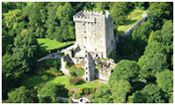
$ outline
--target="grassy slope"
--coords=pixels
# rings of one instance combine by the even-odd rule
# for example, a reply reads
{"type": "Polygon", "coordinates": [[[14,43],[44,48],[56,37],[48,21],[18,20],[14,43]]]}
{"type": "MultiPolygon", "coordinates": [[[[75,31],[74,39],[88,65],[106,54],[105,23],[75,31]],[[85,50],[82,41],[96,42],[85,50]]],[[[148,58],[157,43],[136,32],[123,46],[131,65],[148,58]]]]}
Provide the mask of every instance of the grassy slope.
{"type": "Polygon", "coordinates": [[[68,89],[76,89],[80,88],[78,89],[87,88],[92,88],[99,87],[105,85],[104,83],[99,82],[96,80],[90,82],[82,83],[84,84],[74,85],[70,85],[69,82],[69,77],[64,75],[65,76],[50,77],[49,76],[47,80],[43,80],[43,75],[37,75],[29,76],[25,75],[25,79],[23,79],[22,84],[23,85],[25,85],[27,87],[33,87],[37,85],[37,84],[50,82],[55,84],[59,84],[66,85],[64,86],[68,89]]]}
{"type": "Polygon", "coordinates": [[[101,83],[96,80],[90,82],[82,83],[84,84],[74,85],[70,85],[69,82],[69,77],[67,76],[60,76],[58,77],[57,77],[50,81],[51,82],[57,84],[59,83],[65,85],[65,87],[69,89],[79,88],[83,89],[81,88],[93,88],[98,87],[106,84],[101,83]]]}
{"type": "Polygon", "coordinates": [[[39,38],[37,39],[38,43],[42,46],[40,47],[46,48],[47,52],[48,51],[61,48],[69,45],[75,43],[73,41],[63,42],[61,42],[54,40],[43,38],[39,38]]]}
{"type": "Polygon", "coordinates": [[[142,14],[144,11],[145,10],[138,9],[134,9],[132,12],[131,11],[127,17],[127,20],[125,24],[123,25],[121,25],[117,27],[118,29],[116,30],[118,30],[120,34],[124,32],[130,28],[131,26],[135,24],[135,22],[142,18],[142,14]]]}

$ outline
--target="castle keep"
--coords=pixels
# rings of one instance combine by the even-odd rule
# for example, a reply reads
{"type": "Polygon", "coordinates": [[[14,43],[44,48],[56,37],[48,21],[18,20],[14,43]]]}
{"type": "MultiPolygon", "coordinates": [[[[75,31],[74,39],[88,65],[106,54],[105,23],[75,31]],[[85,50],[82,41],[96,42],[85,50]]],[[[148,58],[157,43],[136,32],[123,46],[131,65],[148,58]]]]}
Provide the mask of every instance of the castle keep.
{"type": "Polygon", "coordinates": [[[111,71],[111,70],[114,66],[113,60],[112,59],[108,59],[110,54],[114,49],[115,45],[115,42],[114,33],[112,20],[108,11],[97,13],[99,12],[89,11],[81,11],[74,15],[73,18],[74,23],[75,21],[75,26],[76,40],[75,44],[61,51],[64,53],[64,57],[61,60],[61,68],[62,72],[68,75],[69,75],[69,70],[66,69],[66,65],[67,63],[72,64],[78,64],[82,66],[82,67],[85,71],[83,78],[84,80],[89,81],[93,80],[96,78],[98,78],[105,81],[108,81],[111,71]]]}

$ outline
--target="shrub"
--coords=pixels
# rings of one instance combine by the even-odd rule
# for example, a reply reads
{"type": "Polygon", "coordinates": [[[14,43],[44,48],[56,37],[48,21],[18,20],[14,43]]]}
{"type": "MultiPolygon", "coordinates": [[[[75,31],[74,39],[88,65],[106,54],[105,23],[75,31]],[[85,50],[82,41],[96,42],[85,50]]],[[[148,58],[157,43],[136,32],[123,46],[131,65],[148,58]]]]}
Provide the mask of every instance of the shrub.
{"type": "Polygon", "coordinates": [[[82,91],[82,95],[87,95],[96,93],[95,92],[96,88],[83,88],[82,91]]]}
{"type": "Polygon", "coordinates": [[[50,76],[62,76],[64,74],[59,70],[58,70],[55,68],[50,68],[50,69],[46,71],[46,74],[50,76]]]}
{"type": "Polygon", "coordinates": [[[71,77],[69,81],[70,84],[74,85],[83,83],[84,81],[82,78],[78,77],[71,77]]]}
{"type": "Polygon", "coordinates": [[[90,88],[83,88],[82,90],[82,94],[85,95],[86,95],[90,94],[91,90],[90,88]]]}
{"type": "Polygon", "coordinates": [[[40,78],[43,80],[48,80],[48,76],[46,75],[44,75],[40,78]]]}
{"type": "Polygon", "coordinates": [[[70,74],[71,76],[78,77],[82,77],[84,74],[84,69],[80,67],[72,66],[69,68],[70,74]]]}
{"type": "Polygon", "coordinates": [[[75,99],[79,99],[81,97],[81,93],[75,93],[75,99]]]}

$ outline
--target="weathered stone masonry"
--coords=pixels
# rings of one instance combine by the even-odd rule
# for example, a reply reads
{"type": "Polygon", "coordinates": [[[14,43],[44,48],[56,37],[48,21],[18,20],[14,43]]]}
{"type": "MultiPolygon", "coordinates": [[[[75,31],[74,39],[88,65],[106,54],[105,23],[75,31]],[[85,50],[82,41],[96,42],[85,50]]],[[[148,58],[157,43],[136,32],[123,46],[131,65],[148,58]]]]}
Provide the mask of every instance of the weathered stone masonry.
{"type": "Polygon", "coordinates": [[[106,69],[100,69],[103,71],[96,71],[96,66],[98,65],[97,60],[101,59],[105,59],[107,60],[104,61],[109,62],[107,59],[109,56],[110,52],[114,49],[116,42],[115,42],[113,26],[112,20],[110,16],[108,11],[97,13],[99,12],[89,11],[81,11],[72,17],[75,23],[75,25],[76,41],[74,45],[67,48],[62,51],[65,55],[62,59],[62,65],[61,69],[63,73],[68,74],[68,70],[63,66],[65,66],[64,62],[72,62],[75,64],[81,64],[85,71],[84,77],[83,75],[84,80],[89,81],[93,80],[97,78],[107,81],[109,78],[111,70],[111,65],[113,68],[113,62],[110,60],[110,62],[108,66],[104,67],[106,69]]]}

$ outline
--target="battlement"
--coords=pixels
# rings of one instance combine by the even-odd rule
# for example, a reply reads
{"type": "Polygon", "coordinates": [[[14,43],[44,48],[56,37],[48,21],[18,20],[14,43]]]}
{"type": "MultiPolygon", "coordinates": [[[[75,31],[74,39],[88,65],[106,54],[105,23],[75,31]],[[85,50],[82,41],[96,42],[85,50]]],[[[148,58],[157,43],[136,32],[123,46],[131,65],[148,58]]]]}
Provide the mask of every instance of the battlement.
{"type": "MultiPolygon", "coordinates": [[[[91,22],[95,22],[95,17],[100,17],[105,15],[106,16],[106,14],[105,14],[101,11],[102,12],[92,11],[81,11],[79,12],[75,15],[73,16],[73,20],[76,21],[91,22]]],[[[108,13],[108,15],[109,15],[109,14],[108,13]]]]}

